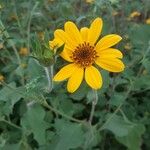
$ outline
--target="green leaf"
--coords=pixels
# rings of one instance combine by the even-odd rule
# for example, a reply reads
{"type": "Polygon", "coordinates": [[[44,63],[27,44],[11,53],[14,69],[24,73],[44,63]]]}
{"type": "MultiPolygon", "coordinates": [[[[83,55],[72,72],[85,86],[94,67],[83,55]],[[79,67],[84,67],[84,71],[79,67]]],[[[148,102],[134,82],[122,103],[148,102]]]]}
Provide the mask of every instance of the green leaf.
{"type": "Polygon", "coordinates": [[[29,79],[31,79],[29,80],[34,79],[38,77],[41,77],[43,75],[43,71],[44,71],[42,67],[42,65],[41,67],[37,61],[33,59],[29,59],[27,70],[27,74],[29,74],[29,79]]]}
{"type": "MultiPolygon", "coordinates": [[[[114,133],[115,136],[120,137],[128,135],[129,130],[133,127],[133,125],[128,123],[124,121],[122,117],[115,115],[114,115],[112,119],[102,128],[105,129],[109,130],[114,133]]],[[[112,114],[109,114],[108,117],[109,115],[108,119],[112,114]]]]}
{"type": "Polygon", "coordinates": [[[85,133],[84,134],[85,140],[83,145],[84,149],[92,149],[92,147],[96,146],[101,140],[102,136],[101,138],[100,132],[97,131],[96,126],[89,126],[89,124],[83,128],[85,128],[85,133]]]}
{"type": "Polygon", "coordinates": [[[86,95],[88,90],[88,88],[85,82],[83,83],[82,83],[78,90],[72,94],[70,94],[70,97],[75,100],[78,101],[82,100],[86,95]]]}
{"type": "Polygon", "coordinates": [[[105,125],[103,129],[111,130],[110,131],[114,134],[116,139],[121,143],[127,147],[128,147],[129,150],[140,150],[141,142],[142,142],[141,135],[145,132],[145,128],[144,125],[140,124],[136,124],[131,122],[126,118],[121,117],[116,115],[114,115],[112,119],[105,125]]]}
{"type": "Polygon", "coordinates": [[[142,25],[144,24],[140,25],[137,24],[133,25],[129,32],[131,33],[129,35],[132,42],[137,49],[142,52],[145,52],[143,51],[147,49],[145,49],[148,45],[148,43],[150,35],[150,29],[148,25],[142,25]],[[145,48],[141,51],[141,47],[142,49],[143,47],[145,48]]]}
{"type": "Polygon", "coordinates": [[[123,103],[125,95],[122,93],[121,94],[116,92],[115,92],[113,96],[111,98],[110,97],[109,104],[114,106],[118,106],[122,103],[123,103]]]}
{"type": "Polygon", "coordinates": [[[2,148],[1,150],[20,150],[20,145],[18,144],[8,144],[3,147],[2,148]]]}
{"type": "Polygon", "coordinates": [[[150,60],[146,59],[144,59],[142,63],[144,66],[147,72],[150,72],[150,60]]]}
{"type": "Polygon", "coordinates": [[[150,82],[150,78],[149,74],[147,75],[143,75],[140,77],[135,79],[134,83],[133,84],[133,89],[135,90],[139,90],[143,88],[144,89],[149,88],[150,82]]]}
{"type": "Polygon", "coordinates": [[[34,137],[40,145],[42,145],[46,143],[46,135],[45,130],[49,127],[48,123],[44,121],[45,113],[44,109],[39,105],[37,104],[33,105],[32,107],[28,107],[28,109],[26,113],[21,120],[21,124],[25,130],[26,131],[30,131],[32,133],[33,131],[34,137]]]}
{"type": "Polygon", "coordinates": [[[8,84],[9,87],[6,86],[1,89],[0,92],[0,102],[4,102],[3,107],[2,106],[1,110],[4,114],[9,115],[12,111],[15,103],[19,101],[24,95],[20,94],[25,92],[25,88],[21,87],[18,87],[17,89],[15,82],[10,82],[12,83],[8,84]]]}
{"type": "Polygon", "coordinates": [[[116,137],[116,138],[119,142],[123,144],[127,147],[128,147],[129,150],[141,150],[142,139],[141,136],[145,131],[145,129],[144,125],[140,124],[136,124],[138,125],[134,125],[132,129],[131,128],[127,136],[121,137],[116,137]]]}
{"type": "Polygon", "coordinates": [[[54,150],[69,150],[71,149],[80,147],[83,144],[84,140],[84,135],[82,130],[82,126],[83,125],[79,124],[68,122],[61,120],[56,120],[55,126],[57,131],[58,139],[57,143],[53,149],[54,150]]]}

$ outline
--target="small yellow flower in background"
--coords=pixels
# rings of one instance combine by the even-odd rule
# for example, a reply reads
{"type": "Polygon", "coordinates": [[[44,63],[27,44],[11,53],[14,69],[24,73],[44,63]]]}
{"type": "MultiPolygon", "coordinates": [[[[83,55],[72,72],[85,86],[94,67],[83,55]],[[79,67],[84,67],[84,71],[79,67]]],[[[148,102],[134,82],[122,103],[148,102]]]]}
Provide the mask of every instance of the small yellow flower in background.
{"type": "Polygon", "coordinates": [[[4,76],[0,74],[0,82],[3,82],[5,78],[4,76]]]}
{"type": "Polygon", "coordinates": [[[43,41],[44,39],[45,34],[43,33],[45,32],[41,31],[37,33],[37,34],[39,38],[39,39],[43,41]]]}
{"type": "Polygon", "coordinates": [[[0,48],[1,50],[4,46],[1,42],[0,44],[0,48]]]}
{"type": "Polygon", "coordinates": [[[48,3],[54,2],[54,0],[47,0],[48,3]]]}
{"type": "Polygon", "coordinates": [[[128,43],[123,47],[127,50],[131,50],[132,49],[132,45],[129,43],[128,43]]]}
{"type": "Polygon", "coordinates": [[[96,0],[85,0],[87,4],[88,3],[92,3],[96,0]]]}
{"type": "Polygon", "coordinates": [[[21,66],[23,68],[27,68],[27,64],[26,63],[22,63],[21,66]]]}
{"type": "Polygon", "coordinates": [[[149,24],[150,26],[150,18],[149,18],[148,19],[147,18],[145,22],[147,23],[145,24],[149,24]]]}
{"type": "Polygon", "coordinates": [[[124,38],[126,40],[130,39],[129,38],[129,35],[125,35],[124,38]]]}
{"type": "Polygon", "coordinates": [[[12,15],[8,18],[11,20],[13,20],[17,21],[18,20],[18,16],[15,14],[10,14],[12,15]]]}
{"type": "Polygon", "coordinates": [[[62,68],[54,77],[54,81],[62,81],[66,79],[68,79],[67,88],[68,91],[72,93],[76,91],[79,87],[84,78],[86,82],[91,88],[98,90],[97,89],[101,89],[102,83],[102,78],[97,66],[111,72],[119,72],[123,71],[125,67],[122,61],[120,60],[123,56],[121,52],[117,49],[111,47],[117,44],[122,38],[118,35],[114,34],[110,34],[102,38],[97,42],[98,39],[101,33],[103,22],[101,18],[96,18],[91,24],[90,28],[84,27],[79,30],[78,29],[74,23],[70,21],[66,22],[64,26],[64,30],[60,29],[57,29],[54,33],[54,35],[55,39],[53,40],[58,39],[63,42],[59,43],[60,44],[65,43],[64,49],[60,55],[64,59],[70,63],[62,68]]]}
{"type": "Polygon", "coordinates": [[[147,70],[143,70],[142,74],[145,75],[147,75],[148,74],[147,70]]]}
{"type": "Polygon", "coordinates": [[[135,11],[131,13],[129,17],[129,18],[134,19],[132,18],[138,17],[142,14],[141,13],[137,11],[135,11]]]}
{"type": "Polygon", "coordinates": [[[120,12],[114,11],[112,13],[113,16],[117,16],[119,13],[120,12]]]}
{"type": "Polygon", "coordinates": [[[20,48],[19,54],[23,56],[27,56],[29,53],[28,49],[25,47],[21,47],[23,48],[20,48]]]}

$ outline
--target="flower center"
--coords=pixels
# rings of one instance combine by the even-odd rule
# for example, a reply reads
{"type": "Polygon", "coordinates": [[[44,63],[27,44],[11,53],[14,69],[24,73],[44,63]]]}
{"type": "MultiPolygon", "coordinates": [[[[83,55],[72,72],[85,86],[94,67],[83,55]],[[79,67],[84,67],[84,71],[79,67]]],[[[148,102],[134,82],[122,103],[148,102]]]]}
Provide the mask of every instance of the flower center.
{"type": "Polygon", "coordinates": [[[92,46],[88,43],[84,42],[83,44],[79,44],[76,48],[72,54],[71,59],[77,64],[81,67],[84,67],[85,68],[93,64],[96,58],[97,57],[98,57],[97,53],[94,48],[94,46],[92,46]]]}

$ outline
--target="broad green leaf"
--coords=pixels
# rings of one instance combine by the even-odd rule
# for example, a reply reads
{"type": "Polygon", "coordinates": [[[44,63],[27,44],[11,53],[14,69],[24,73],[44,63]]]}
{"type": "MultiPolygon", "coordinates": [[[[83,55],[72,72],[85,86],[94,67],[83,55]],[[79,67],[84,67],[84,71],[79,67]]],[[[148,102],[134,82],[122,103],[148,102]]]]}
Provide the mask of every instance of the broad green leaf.
{"type": "Polygon", "coordinates": [[[4,102],[3,103],[3,108],[1,108],[1,110],[4,114],[8,115],[8,114],[12,113],[13,108],[15,103],[19,101],[20,99],[24,97],[24,96],[25,95],[21,94],[25,92],[25,89],[22,87],[18,87],[17,89],[15,82],[10,82],[12,83],[8,84],[9,87],[6,86],[1,89],[0,92],[0,103],[4,102]]]}
{"type": "Polygon", "coordinates": [[[90,126],[88,125],[85,130],[84,136],[85,138],[83,146],[84,149],[93,149],[91,148],[97,145],[97,144],[101,142],[102,136],[101,138],[100,132],[97,131],[96,126],[90,126]]]}
{"type": "Polygon", "coordinates": [[[32,106],[29,106],[27,111],[26,113],[21,120],[21,124],[25,131],[29,131],[34,134],[34,137],[40,145],[42,145],[46,143],[46,130],[49,126],[49,124],[48,123],[44,121],[45,113],[44,109],[40,106],[40,105],[36,104],[32,106]]]}
{"type": "Polygon", "coordinates": [[[106,124],[103,129],[106,129],[112,131],[115,136],[118,141],[124,145],[130,150],[140,150],[140,146],[141,146],[142,139],[141,137],[144,132],[145,132],[145,128],[144,125],[140,124],[136,124],[129,121],[129,120],[116,115],[114,115],[112,119],[111,117],[111,120],[107,123],[106,124]]]}
{"type": "Polygon", "coordinates": [[[80,124],[73,123],[61,120],[56,120],[55,126],[56,128],[56,133],[58,137],[57,142],[55,146],[56,147],[52,149],[54,150],[68,150],[81,147],[84,141],[84,135],[82,129],[82,125],[80,124]]]}
{"type": "Polygon", "coordinates": [[[141,135],[145,132],[145,128],[144,125],[140,124],[135,124],[131,130],[130,128],[128,135],[123,137],[116,137],[117,140],[124,145],[130,150],[141,150],[142,140],[141,136],[143,136],[141,135]]]}
{"type": "Polygon", "coordinates": [[[82,100],[86,95],[89,89],[88,88],[85,82],[83,82],[77,91],[72,94],[70,94],[70,97],[75,100],[78,101],[82,100]]]}
{"type": "Polygon", "coordinates": [[[122,93],[121,94],[116,92],[115,92],[113,96],[111,98],[110,97],[109,104],[114,106],[118,106],[122,103],[123,103],[125,95],[122,93]]]}
{"type": "MultiPolygon", "coordinates": [[[[111,130],[109,131],[113,132],[114,135],[118,137],[122,137],[128,135],[129,130],[133,127],[133,125],[126,122],[124,120],[122,117],[115,115],[114,114],[113,119],[112,117],[108,123],[106,123],[106,125],[102,128],[104,129],[111,130]]],[[[109,119],[112,114],[107,115],[109,116],[108,119],[109,119]]]]}

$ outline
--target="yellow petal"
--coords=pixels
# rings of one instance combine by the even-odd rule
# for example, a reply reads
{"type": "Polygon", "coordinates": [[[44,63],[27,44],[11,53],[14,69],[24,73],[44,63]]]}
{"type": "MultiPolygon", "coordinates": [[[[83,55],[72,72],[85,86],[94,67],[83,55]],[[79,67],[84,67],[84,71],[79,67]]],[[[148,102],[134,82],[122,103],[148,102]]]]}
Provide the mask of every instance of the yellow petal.
{"type": "Polygon", "coordinates": [[[114,34],[110,34],[110,35],[105,36],[97,43],[96,48],[97,51],[103,50],[111,47],[112,46],[113,46],[119,42],[122,38],[118,35],[114,34]]]}
{"type": "Polygon", "coordinates": [[[84,27],[80,29],[81,37],[82,35],[83,42],[86,42],[88,38],[88,33],[89,29],[86,27],[84,27]]]}
{"type": "Polygon", "coordinates": [[[85,70],[85,79],[87,83],[90,87],[94,89],[98,89],[101,88],[102,84],[102,78],[100,73],[95,67],[91,66],[89,68],[88,66],[85,70]]]}
{"type": "Polygon", "coordinates": [[[80,67],[77,67],[74,71],[72,75],[69,79],[68,81],[67,88],[68,92],[72,93],[76,91],[79,87],[83,79],[84,73],[84,69],[80,67]]]}
{"type": "Polygon", "coordinates": [[[57,38],[53,38],[55,39],[51,41],[49,41],[49,45],[51,49],[54,49],[56,46],[57,48],[63,45],[65,43],[63,41],[57,38]]]}
{"type": "Polygon", "coordinates": [[[100,58],[112,57],[115,58],[122,58],[123,57],[123,53],[122,55],[121,51],[118,50],[113,48],[110,48],[100,51],[97,52],[100,58]]]}
{"type": "Polygon", "coordinates": [[[101,18],[96,18],[92,23],[90,27],[88,37],[88,42],[93,45],[95,44],[95,43],[98,39],[101,33],[102,28],[103,24],[103,23],[101,18]]]}
{"type": "Polygon", "coordinates": [[[56,81],[61,81],[66,79],[70,77],[73,73],[76,68],[76,65],[74,64],[70,64],[68,65],[67,65],[60,70],[54,77],[53,80],[56,81]]]}
{"type": "Polygon", "coordinates": [[[69,62],[72,62],[72,59],[70,57],[72,54],[72,50],[71,50],[66,46],[65,46],[63,51],[61,52],[60,56],[64,59],[69,62]]]}
{"type": "Polygon", "coordinates": [[[95,61],[97,65],[98,65],[102,68],[111,72],[119,72],[123,71],[125,67],[122,61],[116,58],[112,58],[108,57],[109,58],[99,58],[95,61]]]}
{"type": "Polygon", "coordinates": [[[60,39],[69,47],[70,47],[70,49],[74,50],[76,46],[76,42],[74,41],[70,38],[69,37],[67,33],[60,29],[58,29],[54,32],[54,36],[60,39]]]}
{"type": "Polygon", "coordinates": [[[65,31],[68,35],[68,37],[74,41],[75,43],[76,41],[76,45],[77,45],[83,42],[82,39],[81,35],[77,27],[73,22],[69,21],[65,23],[65,31]]]}

